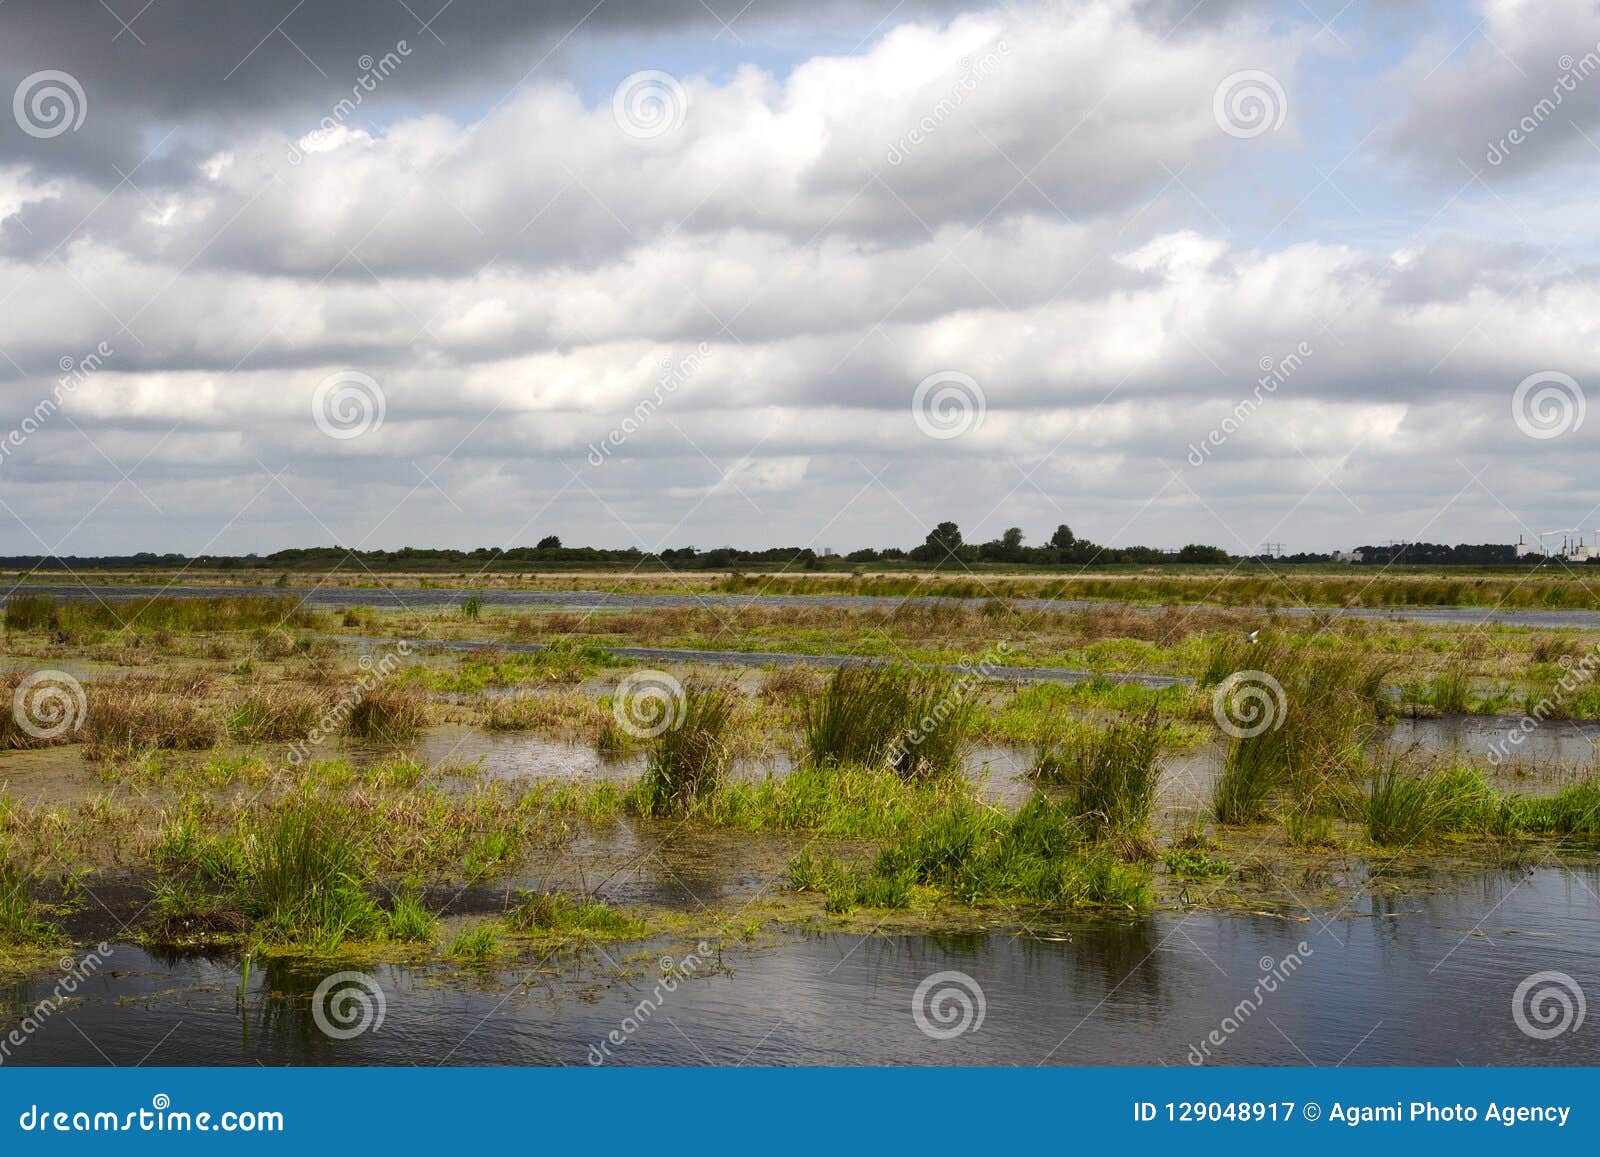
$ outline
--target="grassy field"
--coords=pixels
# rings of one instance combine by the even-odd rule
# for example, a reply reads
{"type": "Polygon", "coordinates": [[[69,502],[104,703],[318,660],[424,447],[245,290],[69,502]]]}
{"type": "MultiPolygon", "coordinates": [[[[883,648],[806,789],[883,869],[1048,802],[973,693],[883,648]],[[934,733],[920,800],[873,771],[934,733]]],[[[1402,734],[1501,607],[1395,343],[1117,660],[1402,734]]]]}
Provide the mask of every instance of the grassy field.
{"type": "Polygon", "coordinates": [[[742,594],[920,596],[963,598],[1053,598],[1269,609],[1285,607],[1469,607],[1505,610],[1528,609],[1600,610],[1600,567],[1554,562],[1524,567],[1436,567],[1333,564],[1278,565],[1264,564],[1065,567],[1055,570],[987,564],[937,569],[901,563],[851,565],[829,560],[817,570],[793,569],[767,572],[671,571],[653,567],[507,570],[498,567],[459,571],[371,571],[353,564],[335,570],[284,572],[226,569],[84,571],[69,575],[44,571],[14,574],[15,581],[129,585],[189,584],[361,591],[387,587],[504,590],[599,590],[646,593],[737,593],[742,594]]]}

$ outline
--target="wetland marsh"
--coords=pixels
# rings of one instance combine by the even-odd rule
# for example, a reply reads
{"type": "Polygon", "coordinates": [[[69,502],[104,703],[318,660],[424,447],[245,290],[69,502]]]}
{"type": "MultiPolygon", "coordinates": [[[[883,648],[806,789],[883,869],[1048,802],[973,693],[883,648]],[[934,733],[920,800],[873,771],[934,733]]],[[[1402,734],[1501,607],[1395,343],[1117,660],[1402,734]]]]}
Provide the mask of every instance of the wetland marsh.
{"type": "MultiPolygon", "coordinates": [[[[0,743],[0,827],[5,869],[0,951],[13,1019],[60,984],[60,958],[113,953],[7,1063],[86,1062],[69,1018],[122,1019],[94,1040],[149,1048],[171,1035],[185,1060],[418,1063],[450,1055],[444,1037],[475,1028],[472,1062],[580,1063],[669,958],[698,964],[670,993],[673,1021],[631,1031],[607,1063],[721,1063],[740,1050],[754,1063],[1175,1063],[1255,981],[1248,964],[1304,945],[1310,981],[1280,1008],[1317,1061],[1360,1043],[1359,1061],[1440,1061],[1473,1031],[1490,1034],[1475,1058],[1517,1061],[1523,1050],[1487,1019],[1497,996],[1463,959],[1489,950],[1512,983],[1539,963],[1571,971],[1589,950],[1600,852],[1599,701],[1589,683],[1587,631],[1286,616],[1261,608],[1033,608],[1006,600],[769,601],[534,609],[455,591],[443,602],[382,608],[348,588],[326,603],[293,588],[63,599],[53,590],[14,590],[7,601],[3,670],[17,708],[0,743]],[[978,968],[991,1020],[952,1054],[913,1024],[884,1023],[927,975],[978,968]],[[385,997],[391,1035],[345,1040],[315,1031],[309,993],[332,974],[361,976],[385,997]],[[1453,1007],[1463,1035],[1420,1040],[1405,1026],[1453,1007]],[[1379,992],[1355,1018],[1363,975],[1379,992]]],[[[1261,1022],[1229,1038],[1233,1063],[1300,1063],[1261,1022]]],[[[1580,1047],[1541,1059],[1593,1063],[1580,1047]]]]}

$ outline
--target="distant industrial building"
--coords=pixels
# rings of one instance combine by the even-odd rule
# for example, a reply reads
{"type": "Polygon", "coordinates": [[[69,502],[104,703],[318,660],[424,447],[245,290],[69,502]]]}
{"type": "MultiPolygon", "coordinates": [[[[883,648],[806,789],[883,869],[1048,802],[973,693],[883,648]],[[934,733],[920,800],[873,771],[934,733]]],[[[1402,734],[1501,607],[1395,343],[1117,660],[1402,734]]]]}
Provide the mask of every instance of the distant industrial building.
{"type": "Polygon", "coordinates": [[[1536,543],[1526,543],[1524,536],[1520,536],[1516,548],[1516,557],[1523,558],[1532,556],[1559,559],[1564,561],[1583,563],[1600,557],[1600,548],[1585,543],[1582,531],[1576,528],[1536,533],[1536,543]],[[1560,536],[1562,545],[1556,549],[1549,548],[1544,541],[1560,536]]]}

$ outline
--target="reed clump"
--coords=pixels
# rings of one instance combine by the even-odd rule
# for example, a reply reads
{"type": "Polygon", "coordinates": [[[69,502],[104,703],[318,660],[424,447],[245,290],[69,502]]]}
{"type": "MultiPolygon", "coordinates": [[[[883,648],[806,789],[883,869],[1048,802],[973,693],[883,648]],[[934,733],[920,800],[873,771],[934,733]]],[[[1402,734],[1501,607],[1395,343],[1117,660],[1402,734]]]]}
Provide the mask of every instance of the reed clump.
{"type": "Polygon", "coordinates": [[[49,943],[54,938],[55,930],[43,917],[39,906],[32,894],[35,883],[34,873],[14,857],[11,842],[0,843],[0,945],[15,947],[34,947],[49,943]]]}
{"type": "Polygon", "coordinates": [[[1218,722],[1234,732],[1213,795],[1213,811],[1220,823],[1241,824],[1264,818],[1269,801],[1279,793],[1314,800],[1325,787],[1359,778],[1364,770],[1363,750],[1387,704],[1382,687],[1388,666],[1365,650],[1340,643],[1327,648],[1295,647],[1280,638],[1268,637],[1252,642],[1232,637],[1214,646],[1199,684],[1215,688],[1213,703],[1218,722]]]}
{"type": "Polygon", "coordinates": [[[906,778],[923,778],[959,773],[972,743],[977,715],[971,688],[946,671],[902,666],[863,665],[835,669],[823,691],[808,703],[803,720],[803,745],[811,761],[826,765],[850,763],[870,767],[887,766],[906,778]]]}
{"type": "Polygon", "coordinates": [[[686,688],[674,722],[651,740],[647,753],[645,776],[636,789],[639,811],[657,817],[686,814],[697,802],[714,794],[730,759],[729,739],[736,707],[735,697],[724,688],[691,683],[686,688]]]}
{"type": "Polygon", "coordinates": [[[1066,787],[1072,811],[1092,830],[1101,835],[1118,834],[1135,838],[1145,835],[1162,770],[1159,755],[1165,730],[1153,706],[1140,717],[1123,718],[1109,727],[1088,733],[1064,745],[1047,745],[1038,752],[1031,771],[1036,778],[1066,787]]]}
{"type": "Polygon", "coordinates": [[[1455,768],[1418,773],[1405,768],[1403,760],[1397,760],[1374,773],[1366,802],[1368,835],[1374,843],[1386,846],[1410,846],[1423,844],[1449,833],[1491,833],[1509,822],[1508,807],[1474,768],[1455,768]]]}

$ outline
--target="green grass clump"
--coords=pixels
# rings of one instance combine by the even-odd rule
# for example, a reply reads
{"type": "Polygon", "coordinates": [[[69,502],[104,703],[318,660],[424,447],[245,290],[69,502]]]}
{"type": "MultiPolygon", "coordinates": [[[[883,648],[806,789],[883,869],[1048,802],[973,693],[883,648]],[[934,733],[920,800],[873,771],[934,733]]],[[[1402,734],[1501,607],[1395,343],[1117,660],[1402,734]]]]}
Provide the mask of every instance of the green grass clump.
{"type": "Polygon", "coordinates": [[[1465,768],[1419,774],[1409,773],[1397,761],[1373,776],[1367,802],[1367,832],[1374,843],[1387,846],[1406,846],[1425,843],[1447,833],[1488,832],[1496,826],[1501,801],[1476,770],[1465,768]]]}
{"type": "Polygon", "coordinates": [[[1173,875],[1187,879],[1203,879],[1221,877],[1231,875],[1235,867],[1230,861],[1212,856],[1198,848],[1172,848],[1165,854],[1164,861],[1168,869],[1173,875]]]}
{"type": "Polygon", "coordinates": [[[13,858],[11,845],[0,843],[0,945],[19,947],[34,947],[49,943],[54,937],[55,930],[41,915],[39,906],[31,894],[34,881],[33,873],[13,858]]]}
{"type": "Polygon", "coordinates": [[[638,790],[643,812],[658,817],[685,814],[701,799],[714,793],[730,757],[727,739],[736,706],[732,695],[723,689],[693,684],[685,689],[677,721],[652,739],[647,755],[646,772],[638,790]]]}
{"type": "Polygon", "coordinates": [[[770,777],[757,781],[737,781],[723,785],[714,795],[697,802],[689,814],[717,826],[746,831],[806,831],[837,838],[894,838],[911,830],[926,817],[957,801],[971,798],[972,790],[966,780],[949,778],[930,781],[907,781],[888,769],[844,765],[824,768],[805,762],[783,777],[770,777]]]}
{"type": "Polygon", "coordinates": [[[53,596],[13,593],[6,600],[6,629],[24,631],[64,631],[70,635],[94,631],[181,632],[297,628],[312,628],[320,622],[316,613],[291,596],[221,596],[202,598],[155,596],[112,602],[98,599],[60,600],[53,596]]]}
{"type": "Polygon", "coordinates": [[[971,905],[995,901],[1029,902],[1049,907],[1111,906],[1136,909],[1148,902],[1147,874],[1119,862],[1106,846],[1086,841],[1075,817],[1067,807],[1038,792],[1014,817],[971,801],[960,801],[929,817],[920,828],[883,848],[870,868],[849,868],[831,859],[799,856],[790,865],[791,882],[805,890],[822,891],[831,910],[844,911],[855,906],[908,907],[915,887],[929,887],[971,905]]]}
{"type": "Polygon", "coordinates": [[[1600,836],[1600,781],[1590,780],[1566,787],[1554,797],[1517,800],[1514,807],[1514,823],[1523,830],[1534,833],[1570,836],[1600,836]]]}
{"type": "Polygon", "coordinates": [[[807,704],[803,724],[803,744],[811,760],[820,764],[851,763],[869,767],[886,766],[909,778],[959,773],[973,738],[977,713],[970,689],[949,672],[933,669],[873,665],[836,668],[822,692],[807,704]]]}
{"type": "Polygon", "coordinates": [[[559,639],[533,652],[505,652],[492,647],[463,657],[450,669],[417,665],[407,670],[405,677],[406,684],[437,691],[471,694],[492,687],[511,687],[535,684],[574,684],[602,670],[625,665],[603,648],[559,639]]]}
{"type": "Polygon", "coordinates": [[[1051,746],[1040,753],[1032,772],[1037,778],[1066,786],[1072,810],[1092,826],[1106,833],[1143,834],[1148,822],[1162,771],[1158,757],[1164,732],[1153,706],[1138,720],[1125,719],[1066,746],[1051,746]]]}
{"type": "Polygon", "coordinates": [[[393,896],[390,908],[385,915],[385,933],[389,939],[397,941],[425,943],[433,941],[437,935],[438,923],[436,916],[425,906],[420,889],[409,886],[393,896]]]}
{"type": "Polygon", "coordinates": [[[60,628],[56,600],[51,596],[21,593],[13,593],[6,600],[4,623],[7,630],[20,632],[54,630],[60,628]]]}
{"type": "Polygon", "coordinates": [[[642,937],[650,931],[649,926],[631,914],[611,907],[603,902],[590,899],[576,900],[562,893],[519,891],[517,904],[505,917],[506,925],[515,932],[540,932],[596,938],[622,939],[642,937]]]}
{"type": "Polygon", "coordinates": [[[500,952],[499,935],[494,925],[486,923],[471,928],[462,929],[453,939],[447,949],[449,955],[458,960],[474,963],[483,963],[494,959],[500,952]]]}
{"type": "Polygon", "coordinates": [[[236,897],[243,911],[254,920],[266,936],[287,941],[303,941],[328,951],[348,939],[370,939],[384,931],[385,915],[369,894],[368,853],[339,808],[327,800],[300,797],[287,800],[264,818],[248,820],[241,838],[242,872],[235,882],[236,897]]]}
{"type": "MultiPolygon", "coordinates": [[[[1264,717],[1272,721],[1256,734],[1231,739],[1213,794],[1213,811],[1220,823],[1241,824],[1264,818],[1270,798],[1281,792],[1312,799],[1329,786],[1354,779],[1364,772],[1363,749],[1385,705],[1381,688],[1388,667],[1365,650],[1332,640],[1328,647],[1299,646],[1270,636],[1253,643],[1231,636],[1215,644],[1199,684],[1219,687],[1232,674],[1246,672],[1266,673],[1282,688],[1282,696],[1266,692],[1254,706],[1266,714],[1233,720],[1222,704],[1218,712],[1249,731],[1264,717]]],[[[1268,688],[1259,677],[1247,677],[1245,686],[1268,688]]]]}
{"type": "Polygon", "coordinates": [[[461,603],[461,610],[464,617],[469,620],[476,620],[480,618],[484,604],[482,596],[474,594],[470,596],[461,603]]]}

